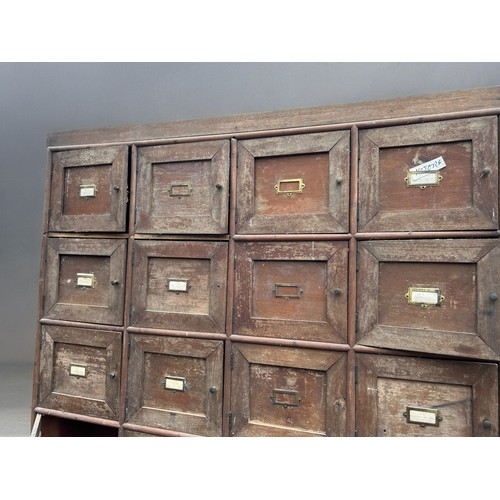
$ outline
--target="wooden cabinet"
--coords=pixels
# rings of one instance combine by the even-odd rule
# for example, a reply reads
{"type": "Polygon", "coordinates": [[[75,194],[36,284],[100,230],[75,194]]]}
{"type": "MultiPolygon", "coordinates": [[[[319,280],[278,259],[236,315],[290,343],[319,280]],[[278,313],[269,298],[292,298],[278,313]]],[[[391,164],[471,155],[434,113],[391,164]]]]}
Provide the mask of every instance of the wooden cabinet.
{"type": "Polygon", "coordinates": [[[43,226],[33,392],[33,422],[42,436],[235,436],[498,436],[500,339],[500,252],[498,150],[499,87],[392,100],[183,122],[54,133],[48,136],[47,186],[43,226]]]}

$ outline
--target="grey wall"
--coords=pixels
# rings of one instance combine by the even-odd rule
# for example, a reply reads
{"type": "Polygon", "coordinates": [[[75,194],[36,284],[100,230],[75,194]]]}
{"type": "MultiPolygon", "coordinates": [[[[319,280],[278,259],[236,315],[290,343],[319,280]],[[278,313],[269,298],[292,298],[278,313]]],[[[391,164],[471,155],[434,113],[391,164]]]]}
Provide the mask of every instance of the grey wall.
{"type": "Polygon", "coordinates": [[[0,309],[0,362],[31,362],[34,358],[34,340],[45,167],[45,142],[47,133],[52,131],[177,120],[354,102],[488,86],[500,85],[500,63],[0,63],[0,309]]]}

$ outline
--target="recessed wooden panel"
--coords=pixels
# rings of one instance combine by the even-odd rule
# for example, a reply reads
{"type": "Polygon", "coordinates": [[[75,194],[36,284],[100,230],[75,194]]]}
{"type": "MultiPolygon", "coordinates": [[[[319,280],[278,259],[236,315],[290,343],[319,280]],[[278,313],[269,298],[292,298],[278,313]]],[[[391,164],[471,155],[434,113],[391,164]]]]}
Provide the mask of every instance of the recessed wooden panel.
{"type": "Polygon", "coordinates": [[[200,435],[220,436],[222,432],[222,395],[223,343],[219,341],[145,335],[130,335],[130,356],[128,376],[128,390],[127,422],[134,424],[200,435]]]}
{"type": "Polygon", "coordinates": [[[498,303],[500,281],[499,266],[500,250],[498,240],[487,239],[465,240],[435,240],[375,241],[359,243],[358,300],[358,343],[365,345],[431,353],[444,354],[495,360],[500,359],[500,339],[498,335],[498,303]],[[416,299],[409,296],[413,291],[416,299]]]}
{"type": "Polygon", "coordinates": [[[498,436],[498,368],[497,364],[363,354],[358,354],[357,413],[357,424],[358,435],[362,437],[381,436],[391,437],[416,436],[440,437],[498,436]]]}
{"type": "Polygon", "coordinates": [[[225,311],[227,276],[227,242],[135,241],[131,324],[139,326],[162,328],[166,329],[225,333],[225,311]]]}
{"type": "Polygon", "coordinates": [[[126,231],[126,212],[128,193],[128,146],[114,146],[112,147],[97,147],[52,153],[52,167],[49,230],[54,231],[89,232],[99,232],[126,231]]]}
{"type": "Polygon", "coordinates": [[[244,234],[269,233],[305,233],[348,232],[349,180],[349,131],[323,133],[238,141],[237,200],[237,232],[244,234]]]}
{"type": "Polygon", "coordinates": [[[476,118],[365,130],[360,131],[359,194],[359,228],[360,232],[387,231],[485,230],[498,228],[498,145],[496,117],[476,118]],[[408,184],[409,171],[429,162],[428,169],[436,168],[435,160],[439,160],[444,167],[436,171],[436,176],[428,175],[408,184]]]}
{"type": "Polygon", "coordinates": [[[344,436],[346,431],[345,415],[346,409],[346,357],[345,353],[257,345],[233,344],[233,357],[231,409],[232,415],[231,436],[344,436]]]}
{"type": "Polygon", "coordinates": [[[121,350],[121,333],[43,325],[42,330],[39,403],[40,407],[84,415],[116,420],[118,419],[118,401],[120,382],[121,350]]]}
{"type": "Polygon", "coordinates": [[[45,284],[45,293],[44,314],[45,318],[117,325],[123,325],[123,317],[126,252],[126,241],[118,239],[48,238],[47,243],[47,270],[45,284]]]}
{"type": "Polygon", "coordinates": [[[229,184],[229,141],[209,141],[207,142],[144,147],[138,148],[138,158],[136,224],[135,228],[137,232],[150,233],[194,234],[222,234],[227,233],[229,184]]]}
{"type": "Polygon", "coordinates": [[[236,244],[235,303],[233,333],[241,335],[337,342],[342,343],[346,341],[347,307],[347,242],[298,242],[278,243],[246,242],[236,244]]]}

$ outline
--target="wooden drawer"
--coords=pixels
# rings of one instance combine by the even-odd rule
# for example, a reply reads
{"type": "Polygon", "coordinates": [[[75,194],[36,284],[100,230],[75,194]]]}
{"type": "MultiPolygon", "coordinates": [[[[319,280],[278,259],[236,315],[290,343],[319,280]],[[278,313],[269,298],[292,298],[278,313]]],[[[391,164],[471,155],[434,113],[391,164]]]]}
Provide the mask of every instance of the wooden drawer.
{"type": "Polygon", "coordinates": [[[359,242],[358,299],[358,343],[365,345],[431,353],[496,360],[500,359],[499,312],[498,298],[500,294],[500,240],[489,239],[445,240],[412,240],[359,242]]]}
{"type": "Polygon", "coordinates": [[[223,342],[217,341],[159,336],[132,334],[130,337],[127,397],[127,414],[126,421],[133,424],[205,436],[220,436],[222,432],[223,352],[223,342]]]}
{"type": "Polygon", "coordinates": [[[381,436],[396,437],[403,436],[456,437],[479,436],[498,437],[498,366],[495,364],[363,354],[358,354],[357,415],[357,423],[358,435],[364,437],[381,436]]]}
{"type": "Polygon", "coordinates": [[[126,232],[127,214],[128,184],[128,146],[114,146],[112,147],[93,147],[75,150],[54,152],[52,156],[49,231],[90,232],[126,232]]]}
{"type": "Polygon", "coordinates": [[[347,242],[298,242],[276,243],[252,242],[236,243],[236,250],[234,334],[302,340],[326,341],[340,343],[346,343],[347,313],[347,261],[348,249],[347,242]]]}
{"type": "Polygon", "coordinates": [[[123,317],[126,252],[126,240],[112,239],[48,238],[47,243],[47,257],[45,287],[44,316],[51,319],[67,320],[116,325],[123,325],[123,317]]]}
{"type": "Polygon", "coordinates": [[[116,332],[43,325],[40,361],[40,378],[38,406],[54,410],[107,419],[118,420],[118,402],[120,383],[121,357],[121,345],[122,333],[116,332]]]}
{"type": "Polygon", "coordinates": [[[337,233],[348,232],[350,135],[348,131],[333,132],[246,140],[238,142],[238,162],[236,207],[237,211],[237,232],[243,234],[270,233],[337,233]]]}
{"type": "Polygon", "coordinates": [[[374,129],[360,131],[359,194],[359,230],[363,232],[390,231],[486,230],[498,228],[498,142],[496,117],[475,118],[374,129]],[[408,171],[422,164],[432,161],[427,168],[434,168],[440,160],[444,168],[424,175],[408,171]]]}
{"type": "Polygon", "coordinates": [[[338,352],[246,344],[233,344],[233,368],[231,374],[232,385],[231,392],[231,436],[346,436],[346,354],[338,352]]]}
{"type": "Polygon", "coordinates": [[[143,233],[200,234],[227,234],[229,182],[229,141],[209,141],[206,142],[143,147],[138,148],[137,198],[136,205],[136,232],[143,233]]]}
{"type": "Polygon", "coordinates": [[[168,329],[220,333],[225,333],[225,315],[227,272],[227,258],[228,242],[136,241],[134,243],[134,259],[131,324],[137,326],[163,328],[168,329]]]}

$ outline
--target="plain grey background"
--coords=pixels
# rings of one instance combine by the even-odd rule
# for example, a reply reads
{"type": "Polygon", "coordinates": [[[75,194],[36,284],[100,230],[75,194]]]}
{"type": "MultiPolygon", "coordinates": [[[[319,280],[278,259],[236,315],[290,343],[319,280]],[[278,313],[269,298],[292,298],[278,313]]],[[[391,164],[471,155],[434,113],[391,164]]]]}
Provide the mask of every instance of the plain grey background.
{"type": "Polygon", "coordinates": [[[107,126],[147,123],[288,109],[398,97],[453,90],[500,85],[500,63],[431,63],[375,62],[365,63],[333,62],[329,63],[0,63],[0,207],[0,363],[31,363],[34,357],[34,341],[46,153],[44,148],[48,132],[107,126]]]}

